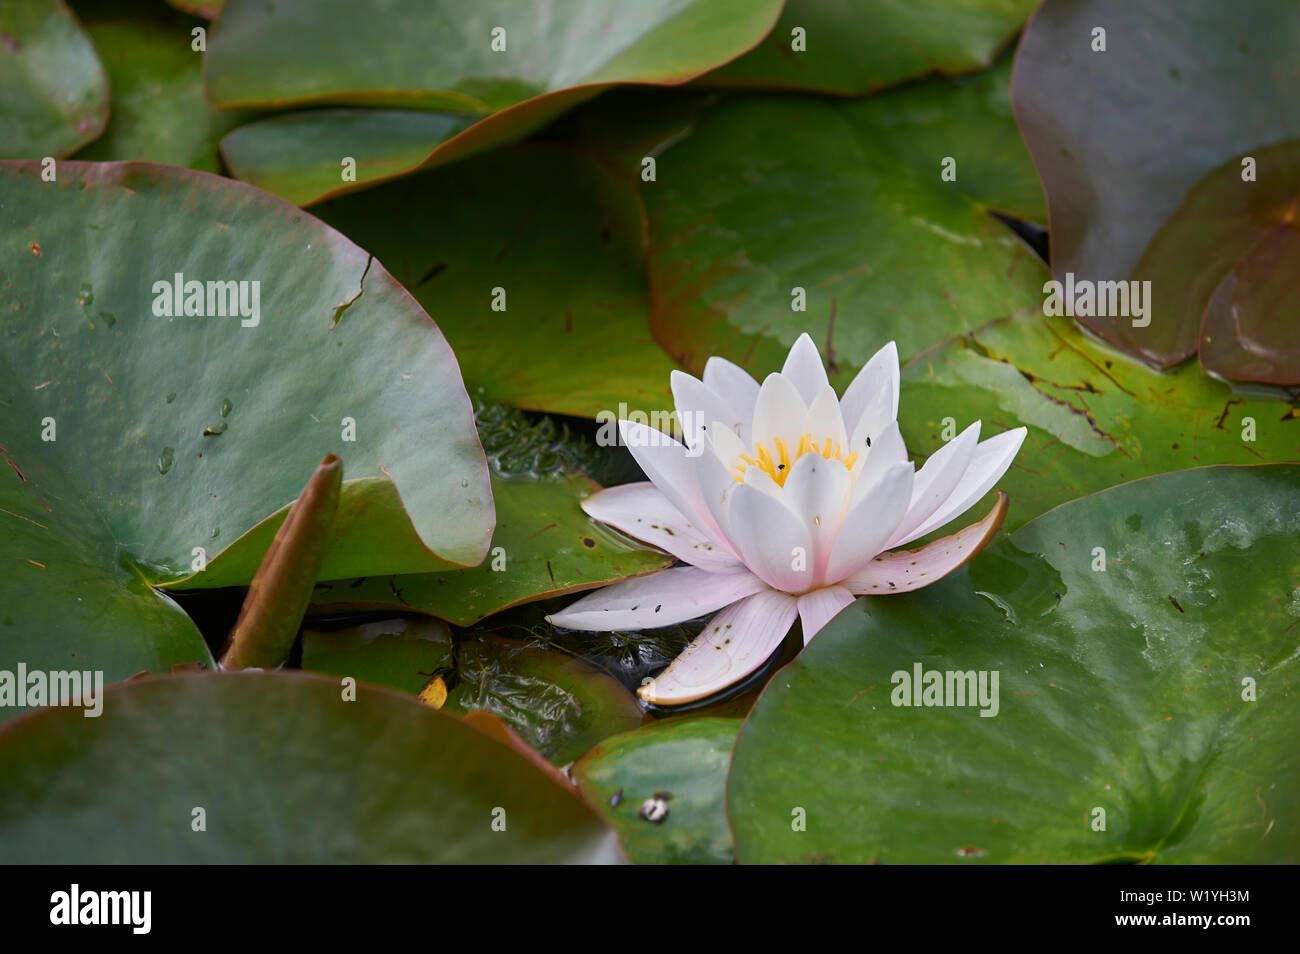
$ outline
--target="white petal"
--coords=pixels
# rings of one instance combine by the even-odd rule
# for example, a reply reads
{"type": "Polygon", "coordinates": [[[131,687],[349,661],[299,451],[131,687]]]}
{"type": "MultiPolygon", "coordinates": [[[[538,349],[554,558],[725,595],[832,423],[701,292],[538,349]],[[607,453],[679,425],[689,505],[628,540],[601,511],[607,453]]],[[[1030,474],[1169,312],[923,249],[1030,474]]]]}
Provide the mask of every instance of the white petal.
{"type": "Polygon", "coordinates": [[[704,501],[698,483],[695,468],[685,446],[659,431],[642,424],[620,420],[619,427],[622,440],[650,480],[691,524],[715,543],[723,543],[724,536],[704,501]]]}
{"type": "Polygon", "coordinates": [[[781,500],[804,521],[812,542],[811,560],[815,578],[825,570],[833,541],[847,510],[850,485],[849,473],[840,461],[828,460],[815,453],[802,455],[794,464],[781,492],[781,500]]]}
{"type": "Polygon", "coordinates": [[[798,610],[802,625],[805,646],[835,615],[855,600],[853,594],[843,586],[836,585],[816,590],[798,597],[798,610]]]}
{"type": "Polygon", "coordinates": [[[811,537],[803,521],[778,498],[753,487],[748,482],[737,485],[730,494],[729,515],[731,537],[743,562],[754,573],[775,589],[798,592],[808,589],[813,581],[813,558],[811,537]]]}
{"type": "Polygon", "coordinates": [[[807,410],[806,404],[789,379],[778,372],[768,375],[761,387],[755,409],[751,442],[766,444],[771,453],[773,437],[797,443],[807,410]]]}
{"type": "Polygon", "coordinates": [[[707,430],[708,438],[706,445],[718,458],[729,471],[741,464],[740,455],[749,453],[749,446],[730,428],[721,421],[714,421],[707,430]]]}
{"type": "Polygon", "coordinates": [[[694,567],[675,567],[605,586],[584,597],[563,610],[545,618],[554,625],[584,631],[637,630],[674,624],[704,615],[764,589],[764,584],[752,574],[743,570],[715,573],[694,567]]]}
{"type": "Polygon", "coordinates": [[[913,466],[909,461],[893,465],[872,488],[867,491],[859,502],[850,509],[836,537],[823,579],[828,582],[837,582],[857,572],[882,550],[902,519],[911,498],[914,478],[913,466]]]}
{"type": "Polygon", "coordinates": [[[715,421],[720,421],[728,427],[734,429],[748,427],[750,412],[746,411],[743,415],[737,413],[732,402],[725,399],[694,377],[679,370],[673,370],[670,377],[677,415],[688,447],[696,448],[715,421]]]}
{"type": "Polygon", "coordinates": [[[736,431],[745,442],[751,441],[752,420],[759,393],[759,384],[752,376],[735,364],[721,357],[710,357],[706,363],[703,374],[703,383],[719,396],[728,402],[744,426],[736,431]]]}
{"type": "Polygon", "coordinates": [[[801,425],[801,433],[810,433],[819,444],[829,437],[843,452],[848,453],[848,442],[838,401],[833,388],[827,384],[813,399],[801,425]]]}
{"type": "Polygon", "coordinates": [[[796,600],[787,594],[766,590],[729,606],[713,618],[697,638],[655,680],[639,689],[638,693],[646,702],[663,706],[686,704],[710,696],[740,681],[758,669],[782,643],[797,613],[796,600]]]}
{"type": "Polygon", "coordinates": [[[828,379],[818,349],[808,334],[803,332],[791,348],[781,372],[794,386],[806,403],[811,404],[822,389],[828,386],[828,379]]]}
{"type": "Polygon", "coordinates": [[[890,392],[888,382],[884,382],[867,403],[866,407],[859,416],[856,424],[850,432],[850,449],[861,453],[874,447],[883,433],[892,426],[897,428],[897,421],[890,413],[889,409],[893,398],[890,392]]]}
{"type": "Polygon", "coordinates": [[[712,542],[690,523],[659,489],[649,482],[638,482],[604,489],[584,499],[581,504],[584,511],[594,519],[624,532],[637,539],[657,547],[690,564],[713,570],[740,567],[739,560],[712,542]]]}
{"type": "Polygon", "coordinates": [[[888,396],[883,408],[888,420],[896,420],[898,411],[900,371],[896,344],[891,341],[879,350],[867,363],[846,390],[841,401],[841,407],[846,427],[852,435],[856,428],[869,402],[883,388],[888,396]]]}
{"type": "Polygon", "coordinates": [[[932,515],[899,543],[905,543],[924,535],[956,518],[973,506],[986,494],[1008,469],[1019,450],[1026,434],[1026,427],[1019,427],[983,441],[975,448],[968,467],[957,487],[932,515]]]}
{"type": "Polygon", "coordinates": [[[996,504],[984,519],[954,534],[914,550],[895,550],[879,555],[861,571],[843,582],[852,593],[863,595],[880,595],[909,592],[939,580],[968,561],[991,541],[1002,524],[1007,504],[1007,494],[1001,493],[996,504]]]}
{"type": "Polygon", "coordinates": [[[855,462],[854,488],[849,507],[854,507],[891,467],[908,461],[907,451],[896,421],[891,421],[880,434],[873,436],[870,447],[857,452],[866,455],[855,462]]]}
{"type": "Polygon", "coordinates": [[[709,447],[704,454],[690,461],[696,472],[697,483],[704,502],[723,537],[722,542],[733,555],[739,554],[732,542],[729,518],[729,496],[739,484],[732,472],[728,470],[716,449],[712,435],[708,439],[709,447]]]}
{"type": "Polygon", "coordinates": [[[917,536],[916,529],[929,519],[960,485],[978,443],[981,421],[976,421],[933,454],[917,474],[913,489],[913,497],[906,514],[886,547],[892,548],[917,536]]]}

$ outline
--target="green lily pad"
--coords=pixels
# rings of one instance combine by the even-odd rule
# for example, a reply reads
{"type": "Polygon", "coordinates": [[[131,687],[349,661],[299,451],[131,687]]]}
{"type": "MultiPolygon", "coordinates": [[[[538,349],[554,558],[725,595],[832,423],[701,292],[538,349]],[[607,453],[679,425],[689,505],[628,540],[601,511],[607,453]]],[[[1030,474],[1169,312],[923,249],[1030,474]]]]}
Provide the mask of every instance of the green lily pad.
{"type": "Polygon", "coordinates": [[[110,78],[112,117],[102,137],[78,154],[79,159],[101,161],[130,159],[163,162],[213,172],[221,171],[217,150],[221,137],[229,130],[253,119],[257,114],[239,110],[216,111],[205,102],[200,78],[202,54],[191,48],[191,18],[157,9],[144,17],[137,14],[127,18],[90,19],[86,25],[110,78]]]}
{"type": "Polygon", "coordinates": [[[313,612],[347,609],[387,609],[422,612],[465,626],[506,608],[549,597],[573,593],[661,569],[674,562],[670,555],[640,546],[588,519],[580,508],[580,501],[600,487],[583,476],[573,473],[536,479],[494,478],[493,493],[497,510],[497,526],[488,558],[478,567],[430,573],[392,575],[318,584],[312,600],[313,612]]]}
{"type": "Polygon", "coordinates": [[[591,417],[603,410],[618,414],[621,405],[647,412],[671,408],[670,373],[677,366],[651,336],[638,197],[631,185],[614,179],[595,161],[571,149],[538,145],[512,148],[320,206],[316,211],[324,220],[373,253],[436,320],[454,350],[467,386],[476,399],[536,410],[591,417]],[[503,289],[504,310],[493,309],[494,288],[503,289]]]}
{"type": "Polygon", "coordinates": [[[432,322],[377,263],[347,240],[301,211],[240,183],[170,166],[64,162],[55,182],[42,182],[39,163],[0,163],[0,311],[5,315],[0,361],[0,431],[7,463],[0,478],[11,530],[0,539],[7,575],[3,658],[52,665],[71,646],[88,667],[119,671],[148,651],[147,669],[209,658],[188,621],[146,585],[187,580],[209,586],[248,582],[293,499],[325,453],[338,451],[349,475],[321,573],[328,578],[446,566],[445,558],[473,564],[485,554],[493,520],[487,468],[453,356],[432,322]],[[177,275],[200,282],[260,282],[256,325],[234,317],[159,317],[154,286],[177,275]],[[106,602],[112,626],[76,624],[106,602]],[[118,646],[137,611],[141,630],[118,646]],[[26,655],[28,646],[47,644],[50,654],[26,655]],[[355,436],[340,426],[345,416],[356,421],[355,436]]]}
{"type": "MultiPolygon", "coordinates": [[[[463,713],[478,709],[492,712],[555,765],[566,765],[604,738],[638,727],[644,712],[634,696],[616,680],[591,668],[568,654],[496,635],[474,635],[461,638],[453,656],[457,676],[443,707],[446,711],[463,713]]],[[[303,668],[351,677],[413,693],[419,692],[437,670],[452,666],[447,629],[441,621],[416,619],[377,622],[331,632],[307,630],[303,642],[303,668]]]]}
{"type": "Polygon", "coordinates": [[[734,850],[725,812],[725,782],[734,742],[742,721],[738,719],[694,718],[657,723],[603,741],[573,764],[572,773],[585,797],[618,833],[631,861],[643,864],[733,864],[734,850]],[[658,793],[666,793],[667,816],[657,824],[639,815],[644,802],[658,793]]]}
{"type": "Polygon", "coordinates": [[[861,94],[931,72],[960,73],[987,67],[997,53],[1017,33],[1037,4],[1037,0],[912,0],[906,5],[884,0],[788,0],[775,28],[754,50],[703,78],[706,85],[789,88],[850,95],[861,94]]]}
{"type": "Polygon", "coordinates": [[[943,581],[905,596],[860,599],[825,628],[795,662],[772,679],[738,737],[728,784],[728,809],[741,862],[1034,863],[1133,861],[1188,863],[1286,863],[1300,851],[1300,754],[1292,735],[1300,713],[1295,670],[1300,648],[1300,466],[1197,469],[1130,483],[1062,506],[1016,532],[943,581]],[[942,672],[986,673],[982,703],[933,707],[925,702],[959,702],[956,679],[907,706],[916,670],[942,672]],[[992,682],[999,672],[994,717],[992,682]]]}
{"type": "Polygon", "coordinates": [[[1001,431],[1022,425],[1029,429],[1021,451],[998,486],[1010,493],[1010,506],[1004,527],[1009,530],[1063,502],[1132,479],[1209,464],[1250,464],[1295,460],[1300,443],[1300,405],[1287,406],[1265,395],[1238,394],[1191,363],[1168,373],[1156,372],[1086,335],[1065,318],[1028,317],[994,322],[924,353],[904,368],[899,423],[910,452],[927,456],[973,420],[982,420],[986,429],[1001,431]]]}
{"type": "Polygon", "coordinates": [[[357,17],[346,0],[284,0],[274,3],[231,2],[213,27],[205,73],[209,98],[221,106],[322,104],[392,108],[374,116],[352,109],[276,117],[230,134],[222,149],[238,176],[304,205],[384,179],[459,158],[529,134],[573,106],[618,83],[680,84],[737,56],[760,41],[780,11],[781,0],[656,0],[615,8],[588,0],[565,0],[544,9],[526,9],[508,0],[396,0],[380,15],[357,17]],[[346,156],[356,160],[355,179],[344,180],[341,164],[346,156]],[[494,30],[504,30],[504,50],[493,50],[494,30]],[[456,115],[403,115],[402,110],[429,110],[456,115]]]}
{"type": "Polygon", "coordinates": [[[0,10],[0,159],[63,157],[101,135],[109,114],[109,81],[86,32],[62,0],[8,0],[0,10]]]}
{"type": "Polygon", "coordinates": [[[460,640],[457,649],[458,684],[451,691],[445,708],[456,713],[482,709],[493,712],[554,765],[566,765],[602,740],[638,727],[645,713],[637,699],[618,681],[561,652],[496,636],[478,636],[460,640]]]}
{"type": "Polygon", "coordinates": [[[0,858],[9,863],[113,864],[532,863],[607,863],[621,861],[615,835],[571,790],[504,745],[460,721],[387,691],[360,687],[354,701],[345,701],[337,680],[300,673],[241,673],[166,677],[127,683],[107,692],[101,717],[86,720],[78,709],[51,709],[10,724],[0,734],[0,767],[6,782],[0,797],[0,858]]]}
{"type": "Polygon", "coordinates": [[[221,152],[232,175],[304,207],[339,193],[351,191],[346,175],[354,174],[357,183],[374,184],[410,173],[417,168],[430,168],[442,162],[429,161],[431,150],[469,128],[478,117],[472,115],[414,110],[346,108],[342,107],[277,114],[236,128],[221,141],[221,152]]]}
{"type": "Polygon", "coordinates": [[[989,213],[992,208],[1037,217],[1037,179],[1015,131],[1006,94],[1008,66],[966,81],[935,80],[849,103],[776,95],[731,98],[699,113],[683,138],[657,156],[657,180],[642,186],[649,222],[649,252],[654,334],[672,356],[696,371],[715,353],[756,369],[779,368],[789,346],[804,331],[814,334],[836,383],[843,385],[885,341],[896,340],[904,360],[959,330],[974,328],[988,319],[1042,307],[1044,268],[1018,237],[989,213]],[[942,179],[945,157],[955,160],[955,182],[942,179]],[[799,311],[796,288],[805,291],[806,311],[799,311]]]}
{"type": "MultiPolygon", "coordinates": [[[[1276,0],[1254,0],[1228,5],[1211,0],[1189,0],[1175,8],[1117,0],[1048,1],[1029,23],[1018,50],[1013,95],[1017,116],[1047,192],[1052,228],[1052,268],[1057,281],[1151,281],[1146,315],[1124,317],[1079,315],[1078,320],[1105,339],[1159,367],[1170,367],[1196,352],[1202,314],[1219,281],[1244,249],[1239,241],[1289,172],[1264,160],[1265,147],[1300,137],[1300,117],[1292,107],[1300,73],[1300,7],[1276,0]],[[1256,181],[1243,181],[1243,159],[1257,158],[1256,181]],[[1164,232],[1159,231],[1172,216],[1184,220],[1164,232]],[[1102,39],[1095,30],[1104,29],[1105,52],[1093,50],[1102,39]],[[1213,182],[1197,187],[1218,168],[1213,182]]],[[[1277,318],[1251,333],[1257,347],[1285,349],[1290,320],[1277,318]]],[[[1222,372],[1237,377],[1237,368],[1229,363],[1222,372]]]]}
{"type": "Polygon", "coordinates": [[[447,625],[438,620],[398,618],[370,622],[336,631],[304,630],[302,641],[302,669],[346,677],[416,695],[425,686],[436,671],[452,667],[454,663],[452,637],[447,625]]]}
{"type": "Polygon", "coordinates": [[[600,487],[586,474],[602,474],[602,479],[618,480],[613,468],[602,465],[614,455],[544,418],[532,423],[520,410],[498,405],[480,404],[475,418],[490,466],[497,522],[488,559],[478,567],[466,569],[449,566],[439,572],[371,577],[318,584],[312,602],[317,613],[381,609],[424,612],[466,626],[509,607],[583,590],[664,568],[674,561],[670,555],[644,546],[587,518],[580,502],[600,487]]]}

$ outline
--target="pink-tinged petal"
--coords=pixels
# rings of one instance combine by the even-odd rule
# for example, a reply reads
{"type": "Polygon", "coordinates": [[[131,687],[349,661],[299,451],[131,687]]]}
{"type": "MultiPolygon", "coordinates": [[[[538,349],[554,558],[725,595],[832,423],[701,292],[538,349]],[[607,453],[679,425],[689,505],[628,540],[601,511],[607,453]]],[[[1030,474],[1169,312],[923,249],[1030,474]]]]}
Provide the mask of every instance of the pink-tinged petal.
{"type": "Polygon", "coordinates": [[[749,441],[752,427],[752,420],[759,393],[759,384],[751,375],[729,360],[717,356],[708,358],[703,373],[703,383],[716,394],[729,402],[745,426],[738,433],[742,440],[749,441]]]}
{"type": "Polygon", "coordinates": [[[854,601],[854,595],[844,586],[836,585],[816,590],[798,597],[798,611],[802,623],[803,637],[805,645],[835,616],[843,609],[854,601]]]}
{"type": "Polygon", "coordinates": [[[958,517],[977,503],[997,482],[1011,465],[1021,446],[1026,434],[1026,427],[1020,427],[995,436],[978,444],[964,475],[955,490],[933,515],[912,531],[899,544],[903,544],[924,535],[958,517]]]}
{"type": "Polygon", "coordinates": [[[714,543],[723,543],[724,537],[704,500],[699,487],[693,460],[700,459],[690,457],[686,447],[662,432],[638,423],[619,420],[619,430],[624,444],[650,480],[687,520],[714,543]]]}
{"type": "Polygon", "coordinates": [[[879,426],[897,418],[900,376],[898,354],[896,344],[891,341],[879,350],[867,363],[846,390],[841,401],[841,407],[846,428],[852,436],[855,431],[869,402],[883,389],[887,396],[881,412],[884,417],[879,426]]]}
{"type": "Polygon", "coordinates": [[[1007,493],[999,493],[996,504],[984,519],[956,533],[914,550],[896,550],[881,554],[863,569],[845,581],[844,585],[853,593],[860,595],[880,595],[909,592],[939,580],[968,561],[991,541],[1001,526],[1007,507],[1007,493]]]}
{"type": "Polygon", "coordinates": [[[657,547],[690,564],[714,571],[740,567],[739,560],[712,542],[689,522],[683,514],[651,482],[638,482],[600,490],[582,501],[581,506],[588,515],[637,539],[657,547]]]}
{"type": "Polygon", "coordinates": [[[795,597],[770,590],[765,590],[731,605],[715,616],[697,638],[654,680],[637,691],[647,703],[663,706],[679,705],[696,701],[717,693],[749,676],[763,664],[782,643],[798,612],[795,597]]]}
{"type": "Polygon", "coordinates": [[[687,446],[693,449],[698,446],[715,421],[719,421],[734,430],[748,426],[750,413],[739,414],[732,403],[716,393],[694,377],[679,370],[673,370],[670,377],[677,415],[687,446]]]}
{"type": "Polygon", "coordinates": [[[807,409],[805,402],[789,379],[779,373],[773,373],[766,378],[761,387],[754,414],[752,442],[767,445],[769,453],[773,452],[772,442],[775,437],[797,444],[807,409]]]}
{"type": "Polygon", "coordinates": [[[609,585],[595,591],[561,611],[545,618],[555,626],[584,631],[638,630],[680,623],[712,612],[764,589],[764,584],[746,570],[713,573],[696,567],[675,567],[609,585]]]}
{"type": "Polygon", "coordinates": [[[826,385],[814,398],[810,404],[800,429],[801,433],[811,434],[814,441],[821,445],[828,437],[843,453],[848,454],[848,441],[841,414],[838,400],[832,387],[826,385]]]}
{"type": "Polygon", "coordinates": [[[881,433],[872,437],[870,446],[866,447],[864,441],[863,449],[855,448],[861,456],[855,463],[855,484],[850,506],[855,506],[892,466],[908,461],[908,456],[897,422],[892,420],[881,433]]]}
{"type": "Polygon", "coordinates": [[[913,497],[906,514],[885,548],[892,548],[907,540],[916,538],[915,530],[927,521],[958,487],[969,465],[978,442],[981,422],[976,421],[934,453],[917,474],[913,489],[913,497]]]}
{"type": "Polygon", "coordinates": [[[804,521],[812,542],[811,560],[815,576],[825,570],[833,541],[847,510],[851,480],[848,471],[840,461],[824,459],[820,454],[802,455],[794,464],[781,492],[781,500],[804,521]]]}
{"type": "Polygon", "coordinates": [[[790,592],[801,592],[812,585],[814,568],[811,536],[802,520],[777,497],[751,486],[748,481],[744,484],[739,484],[731,491],[729,509],[730,533],[741,559],[750,570],[773,588],[790,592]]]}
{"type": "Polygon", "coordinates": [[[821,357],[815,344],[807,333],[802,333],[790,350],[781,372],[794,386],[806,404],[811,404],[819,393],[829,384],[827,376],[821,357]]]}
{"type": "Polygon", "coordinates": [[[860,501],[850,509],[837,534],[822,580],[829,583],[837,583],[861,569],[882,550],[902,519],[913,493],[914,470],[910,461],[893,465],[873,487],[865,493],[860,501]]]}

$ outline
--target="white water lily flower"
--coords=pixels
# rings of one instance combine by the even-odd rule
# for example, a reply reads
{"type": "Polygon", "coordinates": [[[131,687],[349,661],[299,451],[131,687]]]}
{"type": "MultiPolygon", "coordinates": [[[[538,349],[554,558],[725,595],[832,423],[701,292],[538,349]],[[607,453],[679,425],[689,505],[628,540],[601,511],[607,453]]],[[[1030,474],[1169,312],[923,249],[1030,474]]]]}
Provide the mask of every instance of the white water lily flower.
{"type": "Polygon", "coordinates": [[[619,421],[621,437],[650,480],[601,490],[582,502],[592,518],[664,550],[686,564],[607,586],[548,618],[553,624],[577,630],[645,629],[678,623],[721,610],[662,674],[638,691],[642,698],[657,705],[679,705],[707,697],[750,675],[773,654],[799,615],[805,643],[856,596],[905,592],[933,583],[970,559],[996,534],[1006,509],[1005,493],[987,517],[959,532],[915,550],[894,550],[954,520],[981,499],[1010,466],[1027,432],[1023,426],[980,442],[978,420],[934,453],[917,472],[909,460],[897,423],[900,378],[897,351],[892,341],[875,354],[838,400],[811,337],[804,333],[792,347],[781,372],[770,374],[761,385],[737,365],[718,357],[708,359],[702,380],[674,370],[672,390],[686,445],[642,424],[619,421]]]}

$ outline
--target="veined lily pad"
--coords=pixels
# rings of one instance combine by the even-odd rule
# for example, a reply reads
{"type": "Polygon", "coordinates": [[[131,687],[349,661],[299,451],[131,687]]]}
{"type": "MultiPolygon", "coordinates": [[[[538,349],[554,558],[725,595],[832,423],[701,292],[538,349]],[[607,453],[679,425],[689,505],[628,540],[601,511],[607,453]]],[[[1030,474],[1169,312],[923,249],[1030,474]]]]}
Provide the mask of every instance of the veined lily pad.
{"type": "Polygon", "coordinates": [[[1068,318],[1028,317],[993,322],[920,355],[904,369],[899,421],[910,452],[928,455],[976,418],[999,430],[1025,425],[1029,432],[1016,460],[998,485],[1011,494],[1006,529],[1012,529],[1058,504],[1121,482],[1168,471],[1213,464],[1249,464],[1295,460],[1300,452],[1300,412],[1268,397],[1236,393],[1191,363],[1167,374],[1154,371],[1082,333],[1068,318]]]}
{"type": "Polygon", "coordinates": [[[632,694],[616,681],[564,653],[489,634],[462,637],[453,655],[445,624],[435,620],[410,619],[378,622],[331,632],[307,631],[303,644],[303,668],[367,681],[413,693],[419,692],[439,669],[455,668],[456,676],[443,678],[450,691],[441,707],[454,714],[486,709],[499,717],[535,749],[558,766],[569,763],[603,738],[637,727],[644,712],[632,694]]]}
{"type": "Polygon", "coordinates": [[[373,253],[433,316],[453,347],[468,388],[476,399],[557,413],[593,417],[603,410],[618,414],[621,407],[648,412],[673,408],[668,386],[671,372],[677,366],[651,336],[639,202],[633,187],[615,179],[596,162],[571,149],[538,145],[514,148],[325,204],[316,210],[324,220],[373,253]]]}
{"type": "Polygon", "coordinates": [[[389,863],[609,863],[621,860],[615,836],[573,791],[503,744],[460,721],[388,691],[359,687],[354,701],[347,701],[337,680],[300,673],[239,673],[169,677],[126,683],[107,693],[101,717],[86,720],[78,709],[51,709],[10,724],[0,734],[0,770],[6,782],[0,797],[0,860],[10,863],[116,864],[389,863]]]}
{"type": "Polygon", "coordinates": [[[687,718],[658,723],[601,742],[574,764],[572,772],[584,795],[618,833],[631,861],[644,864],[733,864],[734,850],[725,812],[725,782],[732,748],[742,720],[726,718],[687,718]],[[658,823],[647,820],[641,813],[644,803],[659,794],[667,808],[667,815],[658,823]]]}
{"type": "Polygon", "coordinates": [[[588,519],[580,507],[581,500],[600,488],[582,475],[571,473],[537,478],[494,478],[493,492],[497,508],[497,525],[488,558],[478,567],[417,574],[400,574],[318,584],[312,604],[316,612],[346,609],[387,609],[427,613],[466,626],[491,614],[522,603],[575,592],[661,569],[673,563],[672,556],[644,547],[611,532],[588,519]]]}
{"type": "Polygon", "coordinates": [[[100,136],[109,115],[109,80],[84,29],[62,0],[8,0],[0,10],[0,159],[62,157],[100,136]]]}
{"type": "Polygon", "coordinates": [[[148,584],[181,581],[211,585],[248,583],[286,510],[321,457],[338,450],[349,476],[321,575],[334,578],[446,565],[441,556],[471,565],[485,554],[493,520],[487,468],[452,354],[432,322],[375,261],[342,237],[303,212],[240,183],[172,167],[135,163],[92,164],[64,161],[55,182],[42,182],[39,163],[0,163],[0,306],[4,332],[0,355],[0,441],[7,463],[0,474],[7,530],[0,539],[6,624],[0,631],[0,660],[61,669],[74,652],[80,668],[104,668],[111,678],[188,661],[210,661],[194,629],[174,607],[148,591],[148,584]],[[194,302],[205,315],[161,316],[190,281],[204,283],[194,302]],[[103,607],[104,625],[87,622],[103,607]]]}
{"type": "Polygon", "coordinates": [[[776,26],[757,48],[701,80],[706,85],[791,88],[842,94],[861,94],[933,71],[959,74],[988,66],[998,50],[1014,36],[1036,5],[1036,0],[913,0],[904,4],[881,0],[788,0],[776,26]]]}
{"type": "Polygon", "coordinates": [[[936,80],[851,103],[775,95],[731,98],[699,113],[684,138],[658,155],[656,181],[642,184],[649,222],[649,258],[655,335],[672,356],[696,371],[714,353],[758,369],[778,367],[793,339],[808,330],[828,357],[833,382],[843,385],[886,340],[896,340],[904,360],[958,330],[974,328],[988,319],[1042,306],[1044,269],[1022,240],[989,213],[994,208],[1036,216],[1037,183],[1010,116],[1006,65],[967,82],[936,80]]]}
{"type": "MultiPolygon", "coordinates": [[[[1047,0],[1029,23],[1017,53],[1013,95],[1017,116],[1047,192],[1051,218],[1052,266],[1056,280],[1080,283],[1151,281],[1145,315],[1103,316],[1081,299],[1079,320],[1105,339],[1157,366],[1170,367],[1196,352],[1202,313],[1229,263],[1244,251],[1237,238],[1268,212],[1259,193],[1272,196],[1288,172],[1266,161],[1267,147],[1300,137],[1300,114],[1293,106],[1300,79],[1300,7],[1285,0],[1244,0],[1240,3],[1192,0],[1174,6],[1118,0],[1047,0]],[[1172,215],[1187,220],[1160,232],[1172,215]],[[1257,160],[1258,166],[1247,179],[1246,159],[1257,160]],[[1197,186],[1218,168],[1214,183],[1197,186]]],[[[1293,348],[1293,307],[1272,311],[1247,334],[1256,350],[1293,348]]],[[[1229,361],[1216,368],[1229,376],[1252,379],[1249,369],[1229,361]]]]}
{"type": "Polygon", "coordinates": [[[445,162],[526,135],[573,106],[618,83],[680,84],[741,54],[762,39],[779,13],[781,0],[649,0],[611,4],[603,0],[564,0],[544,8],[523,7],[509,0],[401,0],[386,5],[383,15],[358,17],[347,0],[280,0],[272,4],[232,0],[214,25],[205,70],[208,94],[220,106],[316,104],[389,108],[382,114],[366,117],[354,109],[273,118],[233,133],[222,148],[236,174],[304,205],[372,182],[445,162]],[[464,119],[402,115],[412,109],[461,114],[464,119]],[[340,164],[345,157],[356,158],[355,179],[345,180],[340,164]]]}
{"type": "Polygon", "coordinates": [[[728,782],[728,809],[741,862],[1030,863],[1086,862],[1277,863],[1294,861],[1300,848],[1300,753],[1292,737],[1300,712],[1295,670],[1300,646],[1300,466],[1198,469],[1141,480],[1066,504],[1025,526],[943,581],[908,595],[859,599],[824,629],[796,661],[772,679],[739,735],[728,782]]]}

